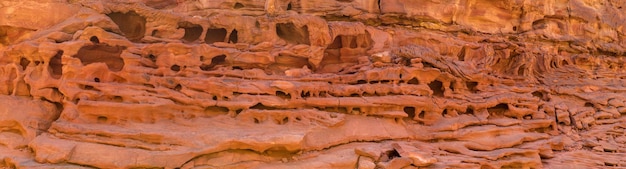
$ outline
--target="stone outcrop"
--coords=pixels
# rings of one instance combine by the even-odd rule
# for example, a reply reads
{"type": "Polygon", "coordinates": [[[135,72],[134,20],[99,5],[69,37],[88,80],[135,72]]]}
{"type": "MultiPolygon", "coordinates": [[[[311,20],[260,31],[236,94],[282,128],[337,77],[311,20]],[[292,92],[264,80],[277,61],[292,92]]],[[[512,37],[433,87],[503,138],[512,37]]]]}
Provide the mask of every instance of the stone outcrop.
{"type": "Polygon", "coordinates": [[[98,1],[94,0],[5,0],[0,3],[0,168],[596,168],[625,167],[626,125],[626,68],[626,0],[580,0],[558,1],[507,0],[501,1],[471,0],[170,0],[98,1]]]}

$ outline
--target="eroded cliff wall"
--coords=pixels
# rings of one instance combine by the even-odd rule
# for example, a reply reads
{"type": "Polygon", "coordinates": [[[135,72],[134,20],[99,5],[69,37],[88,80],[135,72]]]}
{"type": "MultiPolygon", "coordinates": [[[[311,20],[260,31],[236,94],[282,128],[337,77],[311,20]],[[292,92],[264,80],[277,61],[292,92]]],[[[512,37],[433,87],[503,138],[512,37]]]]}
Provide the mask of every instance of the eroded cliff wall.
{"type": "Polygon", "coordinates": [[[626,51],[626,0],[322,0],[108,0],[5,0],[0,2],[0,168],[363,168],[580,168],[625,167],[626,129],[626,73],[624,56],[626,51]]]}

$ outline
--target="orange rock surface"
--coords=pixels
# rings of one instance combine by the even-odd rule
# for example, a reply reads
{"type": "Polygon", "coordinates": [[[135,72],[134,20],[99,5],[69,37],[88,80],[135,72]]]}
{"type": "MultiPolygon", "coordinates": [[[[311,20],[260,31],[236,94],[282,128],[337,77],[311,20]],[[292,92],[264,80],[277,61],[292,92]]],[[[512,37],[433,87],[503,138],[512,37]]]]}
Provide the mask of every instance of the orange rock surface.
{"type": "Polygon", "coordinates": [[[609,0],[268,0],[4,0],[0,2],[0,168],[342,168],[390,168],[626,168],[626,73],[626,1],[609,0]]]}

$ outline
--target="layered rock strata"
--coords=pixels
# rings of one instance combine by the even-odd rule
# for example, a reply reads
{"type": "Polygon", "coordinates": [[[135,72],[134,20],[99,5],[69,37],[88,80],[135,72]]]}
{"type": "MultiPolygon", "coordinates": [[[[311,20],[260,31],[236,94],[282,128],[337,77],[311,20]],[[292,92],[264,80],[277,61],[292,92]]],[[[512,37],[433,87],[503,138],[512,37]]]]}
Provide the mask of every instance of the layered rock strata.
{"type": "Polygon", "coordinates": [[[626,130],[626,66],[624,57],[626,50],[626,2],[615,0],[551,0],[547,1],[513,0],[496,1],[482,0],[266,0],[135,0],[131,1],[59,0],[23,1],[10,0],[0,2],[0,168],[598,168],[625,167],[626,130]]]}

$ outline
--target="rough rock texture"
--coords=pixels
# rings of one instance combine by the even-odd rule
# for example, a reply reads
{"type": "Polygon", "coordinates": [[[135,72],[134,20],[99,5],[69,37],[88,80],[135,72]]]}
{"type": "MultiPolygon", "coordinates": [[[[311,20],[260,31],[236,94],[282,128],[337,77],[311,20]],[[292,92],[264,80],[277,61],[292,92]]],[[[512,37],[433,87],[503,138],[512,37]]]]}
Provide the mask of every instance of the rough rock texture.
{"type": "Polygon", "coordinates": [[[0,4],[0,168],[371,168],[626,168],[626,86],[626,1],[616,0],[305,0],[69,0],[2,0],[0,4]]]}

